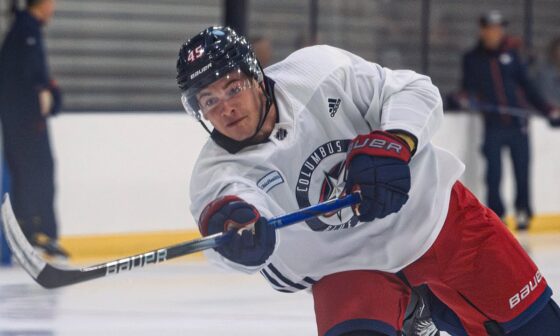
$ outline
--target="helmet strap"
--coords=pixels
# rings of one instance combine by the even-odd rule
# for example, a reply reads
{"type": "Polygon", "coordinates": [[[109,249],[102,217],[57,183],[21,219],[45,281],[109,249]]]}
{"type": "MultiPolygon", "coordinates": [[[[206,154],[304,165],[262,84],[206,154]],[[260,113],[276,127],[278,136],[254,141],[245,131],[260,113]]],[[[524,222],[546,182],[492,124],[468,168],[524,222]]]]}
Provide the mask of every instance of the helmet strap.
{"type": "Polygon", "coordinates": [[[259,83],[259,87],[260,86],[262,91],[265,98],[265,103],[262,111],[261,112],[261,117],[258,125],[255,132],[251,137],[250,139],[254,138],[258,133],[261,129],[270,111],[273,101],[273,94],[274,96],[273,90],[266,90],[273,85],[274,82],[270,81],[272,82],[268,85],[264,85],[267,78],[265,77],[261,83],[259,83]]]}
{"type": "Polygon", "coordinates": [[[211,135],[212,133],[209,129],[205,123],[202,119],[198,119],[199,122],[206,131],[207,133],[211,135]]]}

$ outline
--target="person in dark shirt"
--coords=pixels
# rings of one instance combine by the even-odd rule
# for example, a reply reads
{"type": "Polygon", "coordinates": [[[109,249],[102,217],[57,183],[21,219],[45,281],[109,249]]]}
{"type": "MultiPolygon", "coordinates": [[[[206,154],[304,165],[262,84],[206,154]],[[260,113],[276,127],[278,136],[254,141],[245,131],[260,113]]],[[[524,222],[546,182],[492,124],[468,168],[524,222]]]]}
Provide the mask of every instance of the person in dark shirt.
{"type": "Polygon", "coordinates": [[[57,222],[54,211],[54,165],[50,145],[47,122],[47,117],[58,112],[61,105],[60,91],[50,76],[46,58],[42,29],[54,14],[55,0],[26,0],[26,10],[16,12],[15,20],[6,36],[0,52],[0,115],[3,129],[4,151],[10,173],[12,185],[11,195],[14,209],[24,233],[31,243],[49,255],[67,258],[68,254],[58,244],[57,222]]]}
{"type": "Polygon", "coordinates": [[[480,39],[477,45],[463,56],[463,68],[462,91],[474,107],[484,113],[484,138],[482,151],[487,163],[486,181],[487,185],[487,205],[500,217],[505,217],[505,210],[500,194],[501,166],[501,156],[502,148],[506,147],[510,149],[516,183],[516,196],[515,203],[517,226],[520,231],[528,228],[533,212],[530,200],[529,169],[530,152],[529,145],[528,122],[529,111],[534,108],[546,116],[552,121],[557,120],[559,112],[546,102],[529,78],[525,63],[521,58],[519,50],[519,42],[505,34],[506,21],[500,12],[492,11],[480,17],[480,39]]]}

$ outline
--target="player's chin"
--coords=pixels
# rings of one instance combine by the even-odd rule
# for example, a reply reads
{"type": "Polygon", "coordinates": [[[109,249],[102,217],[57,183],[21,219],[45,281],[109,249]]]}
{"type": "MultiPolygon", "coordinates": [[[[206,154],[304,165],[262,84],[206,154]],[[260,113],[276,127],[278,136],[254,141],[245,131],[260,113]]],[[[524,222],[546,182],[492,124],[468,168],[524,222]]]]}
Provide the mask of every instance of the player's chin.
{"type": "Polygon", "coordinates": [[[238,136],[235,138],[233,138],[234,140],[239,141],[243,141],[247,140],[251,138],[254,132],[247,132],[242,135],[243,136],[238,136]]]}
{"type": "Polygon", "coordinates": [[[241,129],[237,129],[233,130],[231,129],[227,131],[222,133],[223,134],[229,138],[236,141],[243,141],[249,139],[252,135],[252,133],[248,132],[248,130],[241,129]]]}
{"type": "Polygon", "coordinates": [[[242,141],[247,140],[252,137],[255,132],[255,127],[250,127],[250,125],[246,124],[240,124],[235,127],[230,128],[225,135],[234,140],[238,141],[242,141]]]}

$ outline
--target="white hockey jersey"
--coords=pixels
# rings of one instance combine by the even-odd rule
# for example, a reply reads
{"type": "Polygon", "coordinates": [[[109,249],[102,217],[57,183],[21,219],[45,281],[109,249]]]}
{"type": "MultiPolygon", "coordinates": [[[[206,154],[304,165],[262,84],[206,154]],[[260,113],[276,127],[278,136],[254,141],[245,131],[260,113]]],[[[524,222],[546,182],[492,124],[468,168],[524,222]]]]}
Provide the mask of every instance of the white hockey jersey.
{"type": "Polygon", "coordinates": [[[350,53],[330,46],[314,46],[297,51],[281,62],[266,69],[265,74],[276,82],[274,89],[279,118],[268,142],[248,147],[235,154],[230,154],[210,140],[206,143],[195,166],[190,184],[191,211],[196,221],[206,204],[222,195],[236,195],[255,206],[266,217],[278,216],[338,196],[344,186],[343,162],[349,142],[358,134],[366,134],[373,130],[405,130],[418,138],[417,151],[410,162],[411,184],[409,199],[399,212],[371,222],[360,223],[349,209],[277,230],[276,248],[265,264],[259,267],[248,267],[231,262],[212,250],[207,251],[208,257],[232,268],[249,273],[260,271],[276,290],[291,292],[307,288],[325,275],[348,270],[377,270],[397,272],[423,255],[434,242],[446,218],[451,188],[465,168],[455,156],[431,144],[431,138],[441,123],[443,115],[440,93],[429,78],[407,70],[389,70],[350,53]]]}

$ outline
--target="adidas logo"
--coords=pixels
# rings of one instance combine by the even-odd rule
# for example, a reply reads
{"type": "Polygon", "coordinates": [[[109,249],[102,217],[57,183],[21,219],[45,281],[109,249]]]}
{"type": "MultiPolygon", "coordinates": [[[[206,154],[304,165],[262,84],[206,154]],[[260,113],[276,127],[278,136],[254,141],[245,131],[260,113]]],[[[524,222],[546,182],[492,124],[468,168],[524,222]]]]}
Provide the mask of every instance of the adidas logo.
{"type": "Polygon", "coordinates": [[[341,99],[339,98],[329,98],[328,101],[329,111],[331,118],[335,116],[336,112],[337,112],[341,102],[341,99]]]}

